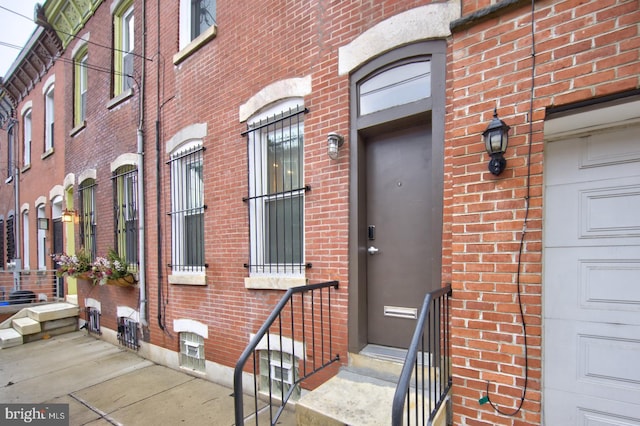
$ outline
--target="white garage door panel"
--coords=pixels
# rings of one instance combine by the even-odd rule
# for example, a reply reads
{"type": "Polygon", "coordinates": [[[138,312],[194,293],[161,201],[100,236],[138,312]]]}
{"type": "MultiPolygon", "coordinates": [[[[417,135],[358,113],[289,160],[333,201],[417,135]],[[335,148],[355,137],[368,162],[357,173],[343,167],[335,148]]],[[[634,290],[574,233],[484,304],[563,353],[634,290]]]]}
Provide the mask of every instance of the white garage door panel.
{"type": "Polygon", "coordinates": [[[613,246],[606,249],[599,247],[574,248],[570,250],[563,248],[546,248],[545,276],[558,284],[551,292],[545,294],[545,318],[592,321],[594,317],[600,321],[636,325],[640,325],[640,254],[636,246],[613,246]]]}
{"type": "Polygon", "coordinates": [[[637,176],[640,159],[640,136],[638,127],[632,127],[604,133],[549,143],[546,148],[545,161],[545,178],[548,184],[555,185],[602,179],[602,169],[608,169],[606,173],[608,178],[620,178],[628,176],[637,176]]]}
{"type": "Polygon", "coordinates": [[[609,180],[591,181],[583,183],[547,187],[545,199],[556,218],[546,221],[547,230],[545,231],[546,247],[597,245],[638,244],[640,239],[640,183],[640,176],[609,180]],[[629,238],[637,241],[629,242],[629,238]]]}
{"type": "Polygon", "coordinates": [[[545,392],[545,420],[544,425],[551,426],[577,425],[586,426],[640,426],[640,421],[635,404],[629,404],[616,401],[603,400],[603,398],[591,397],[579,394],[560,392],[548,388],[545,392]]]}
{"type": "MultiPolygon", "coordinates": [[[[640,357],[640,326],[598,323],[574,322],[548,319],[545,349],[545,359],[554,359],[554,363],[547,366],[545,387],[597,398],[605,397],[621,402],[636,403],[640,402],[640,370],[638,364],[640,357]]],[[[636,407],[636,413],[640,418],[640,407],[636,407]]]]}
{"type": "Polygon", "coordinates": [[[640,425],[640,126],[610,130],[589,136],[550,142],[545,147],[545,171],[543,287],[544,312],[543,327],[543,407],[545,424],[553,426],[640,425]]]}

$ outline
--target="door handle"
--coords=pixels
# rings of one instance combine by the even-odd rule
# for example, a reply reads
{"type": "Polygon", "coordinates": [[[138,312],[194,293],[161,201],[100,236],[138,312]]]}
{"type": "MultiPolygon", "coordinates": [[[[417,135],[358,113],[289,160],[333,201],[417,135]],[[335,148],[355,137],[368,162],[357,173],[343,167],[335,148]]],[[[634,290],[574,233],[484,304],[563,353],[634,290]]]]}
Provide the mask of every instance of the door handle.
{"type": "Polygon", "coordinates": [[[379,249],[373,246],[370,246],[367,250],[370,255],[374,255],[378,253],[379,251],[379,249]]]}

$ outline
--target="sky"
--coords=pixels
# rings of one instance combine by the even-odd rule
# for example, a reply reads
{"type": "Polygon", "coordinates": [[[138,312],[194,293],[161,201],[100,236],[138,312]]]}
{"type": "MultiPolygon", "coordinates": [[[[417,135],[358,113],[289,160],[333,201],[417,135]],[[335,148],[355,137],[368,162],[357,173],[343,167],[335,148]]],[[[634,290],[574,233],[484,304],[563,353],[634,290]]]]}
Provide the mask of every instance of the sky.
{"type": "Polygon", "coordinates": [[[44,0],[0,0],[0,76],[4,78],[9,68],[20,52],[21,48],[26,44],[36,27],[33,21],[35,3],[44,3],[44,0]],[[30,18],[30,20],[5,10],[8,9],[30,18]],[[7,44],[18,46],[18,48],[7,47],[7,44]]]}

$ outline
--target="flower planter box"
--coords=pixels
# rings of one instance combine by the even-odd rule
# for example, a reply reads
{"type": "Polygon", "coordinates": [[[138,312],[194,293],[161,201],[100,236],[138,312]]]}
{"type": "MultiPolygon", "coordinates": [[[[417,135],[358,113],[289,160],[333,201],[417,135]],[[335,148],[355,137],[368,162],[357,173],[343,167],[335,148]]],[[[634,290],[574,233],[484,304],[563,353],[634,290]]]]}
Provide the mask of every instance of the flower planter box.
{"type": "Polygon", "coordinates": [[[128,276],[112,279],[108,279],[106,282],[107,285],[112,285],[122,287],[126,287],[135,286],[137,283],[137,281],[133,275],[126,275],[128,276]]]}

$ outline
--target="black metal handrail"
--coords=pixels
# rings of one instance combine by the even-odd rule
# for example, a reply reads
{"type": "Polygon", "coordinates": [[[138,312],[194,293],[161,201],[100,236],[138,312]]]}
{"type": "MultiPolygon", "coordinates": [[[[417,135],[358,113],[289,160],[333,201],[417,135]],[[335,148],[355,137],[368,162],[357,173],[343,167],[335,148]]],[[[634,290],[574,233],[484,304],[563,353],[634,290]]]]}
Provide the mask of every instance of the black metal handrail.
{"type": "Polygon", "coordinates": [[[339,354],[333,354],[332,338],[331,289],[338,289],[338,280],[322,283],[289,288],[243,352],[235,367],[234,374],[234,391],[235,425],[244,425],[245,419],[243,401],[243,371],[250,358],[253,357],[253,383],[255,424],[258,425],[259,413],[268,410],[271,426],[276,424],[294,390],[304,380],[340,359],[339,354]],[[266,336],[266,353],[268,365],[279,366],[280,379],[282,379],[285,363],[282,350],[273,365],[271,359],[271,329],[273,325],[277,332],[275,338],[279,340],[279,348],[283,349],[283,339],[291,339],[293,377],[290,388],[286,392],[283,385],[278,399],[273,397],[271,383],[271,369],[268,370],[268,395],[267,406],[259,410],[258,403],[258,373],[256,368],[259,363],[258,346],[266,336]],[[283,328],[283,314],[288,303],[290,308],[286,313],[290,324],[283,328]],[[295,341],[301,342],[304,353],[295,353],[295,341]],[[310,294],[309,308],[310,312],[305,309],[305,294],[310,294]],[[313,353],[311,365],[307,365],[305,353],[313,353]],[[301,358],[302,374],[297,369],[297,358],[301,358]],[[300,294],[300,305],[295,305],[293,297],[300,294]],[[280,405],[274,414],[273,409],[276,402],[280,405]],[[300,320],[296,329],[296,317],[300,320]],[[326,288],[326,298],[322,293],[326,288]],[[317,291],[320,296],[314,296],[317,291]]]}
{"type": "Polygon", "coordinates": [[[392,426],[401,426],[406,419],[405,425],[410,425],[413,417],[415,424],[431,424],[436,413],[445,400],[452,383],[452,379],[449,358],[449,334],[451,285],[431,292],[425,297],[421,311],[395,392],[392,409],[392,426]]]}

